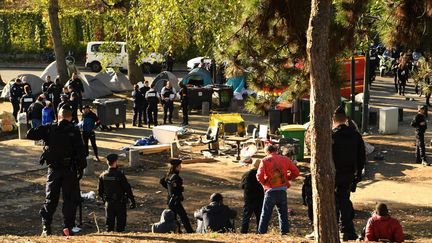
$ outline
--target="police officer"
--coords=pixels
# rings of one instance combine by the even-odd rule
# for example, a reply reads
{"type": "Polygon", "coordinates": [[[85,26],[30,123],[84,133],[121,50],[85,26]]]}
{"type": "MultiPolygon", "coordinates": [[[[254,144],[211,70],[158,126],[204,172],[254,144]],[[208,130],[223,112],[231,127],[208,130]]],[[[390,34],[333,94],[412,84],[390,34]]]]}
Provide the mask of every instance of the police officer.
{"type": "Polygon", "coordinates": [[[147,80],[145,80],[142,87],[141,86],[140,91],[143,96],[144,97],[142,106],[143,120],[143,121],[146,126],[148,121],[147,118],[147,113],[148,103],[146,98],[145,100],[145,94],[150,90],[149,83],[147,80]]]}
{"type": "Polygon", "coordinates": [[[61,99],[61,92],[62,90],[60,84],[60,79],[58,78],[56,78],[54,82],[48,87],[47,92],[48,94],[47,99],[49,99],[53,104],[56,115],[57,117],[57,111],[59,103],[60,105],[61,99]]]}
{"type": "Polygon", "coordinates": [[[10,86],[10,96],[9,98],[11,103],[13,107],[13,115],[15,119],[17,119],[17,115],[20,109],[20,100],[24,93],[24,84],[23,84],[21,79],[19,78],[17,78],[14,83],[10,86]]]}
{"type": "Polygon", "coordinates": [[[70,93],[69,99],[72,110],[73,121],[74,123],[78,123],[78,109],[80,106],[80,101],[79,92],[76,92],[76,91],[72,85],[70,85],[69,84],[68,89],[70,93]]]}
{"type": "Polygon", "coordinates": [[[333,116],[333,131],[332,135],[333,141],[332,150],[336,173],[335,180],[335,192],[336,206],[338,218],[341,224],[340,230],[344,241],[353,240],[357,238],[353,222],[354,212],[353,206],[350,200],[350,194],[361,179],[362,172],[366,158],[365,155],[364,142],[360,134],[353,128],[348,126],[347,118],[342,105],[335,112],[333,116]]]}
{"type": "Polygon", "coordinates": [[[78,77],[77,73],[73,73],[72,76],[71,80],[69,82],[69,86],[72,86],[74,91],[76,92],[78,98],[77,101],[78,106],[77,106],[82,112],[82,100],[84,93],[84,88],[82,80],[78,77]]]}
{"type": "Polygon", "coordinates": [[[43,140],[45,145],[44,150],[40,162],[41,164],[46,163],[48,166],[48,171],[46,189],[46,199],[42,208],[39,212],[42,218],[42,224],[43,228],[42,235],[51,235],[51,228],[52,218],[58,203],[61,189],[63,200],[63,209],[62,207],[64,234],[68,236],[75,224],[75,218],[77,206],[79,202],[79,179],[83,176],[83,171],[87,164],[85,157],[83,144],[80,131],[72,122],[72,111],[64,106],[59,115],[59,123],[45,125],[30,129],[27,134],[27,138],[33,140],[43,140]]]}
{"type": "Polygon", "coordinates": [[[174,109],[173,103],[175,96],[175,92],[174,92],[170,82],[168,81],[166,81],[166,86],[162,88],[161,93],[163,108],[164,114],[163,121],[164,119],[164,124],[166,124],[168,110],[169,112],[169,114],[168,119],[170,124],[172,124],[172,119],[173,107],[174,109]]]}
{"type": "Polygon", "coordinates": [[[147,101],[148,105],[147,110],[148,124],[148,128],[150,128],[151,123],[155,126],[159,125],[158,124],[157,118],[158,112],[158,104],[160,100],[158,92],[154,89],[155,85],[155,82],[153,82],[150,87],[150,90],[145,94],[145,98],[147,101]]]}
{"type": "Polygon", "coordinates": [[[42,91],[45,96],[48,100],[49,97],[48,96],[48,90],[50,86],[54,83],[51,79],[51,76],[48,75],[46,78],[45,82],[42,85],[42,91]]]}
{"type": "Polygon", "coordinates": [[[172,45],[171,47],[170,45],[168,50],[165,54],[165,60],[167,68],[167,71],[172,72],[173,69],[174,59],[172,48],[172,45]]]}
{"type": "Polygon", "coordinates": [[[144,100],[145,99],[144,96],[139,89],[139,85],[137,83],[134,87],[134,91],[132,92],[133,104],[133,112],[134,110],[133,119],[133,126],[137,126],[137,120],[138,122],[138,127],[142,127],[142,108],[144,100]]]}
{"type": "Polygon", "coordinates": [[[179,93],[180,94],[181,104],[183,116],[183,121],[181,125],[187,126],[188,124],[188,115],[189,95],[187,87],[181,80],[179,83],[180,90],[179,93]]]}
{"type": "Polygon", "coordinates": [[[34,97],[31,93],[30,88],[29,86],[25,86],[24,89],[25,95],[22,96],[20,102],[21,106],[20,111],[20,113],[24,113],[23,112],[27,113],[28,109],[30,106],[34,101],[34,97]]]}
{"type": "Polygon", "coordinates": [[[416,163],[421,163],[425,166],[428,166],[429,164],[426,159],[426,157],[424,135],[427,128],[427,122],[425,117],[426,111],[426,106],[419,106],[418,108],[418,112],[412,121],[411,124],[412,127],[416,128],[416,163]]]}
{"type": "Polygon", "coordinates": [[[161,178],[160,184],[167,189],[168,193],[168,201],[167,199],[168,208],[172,210],[175,214],[179,216],[185,229],[187,233],[192,233],[193,231],[188,217],[182,203],[184,199],[183,194],[184,189],[183,184],[183,180],[179,175],[181,168],[181,164],[182,160],[172,158],[170,161],[171,166],[169,171],[165,177],[161,178]]]}
{"type": "Polygon", "coordinates": [[[131,202],[130,209],[136,208],[135,200],[132,192],[131,187],[122,171],[118,169],[117,165],[118,155],[116,154],[111,154],[107,156],[107,161],[109,168],[100,175],[99,180],[98,194],[102,199],[105,204],[106,222],[106,230],[109,232],[114,230],[114,225],[116,225],[116,232],[122,232],[125,230],[127,214],[126,209],[128,198],[131,202]]]}

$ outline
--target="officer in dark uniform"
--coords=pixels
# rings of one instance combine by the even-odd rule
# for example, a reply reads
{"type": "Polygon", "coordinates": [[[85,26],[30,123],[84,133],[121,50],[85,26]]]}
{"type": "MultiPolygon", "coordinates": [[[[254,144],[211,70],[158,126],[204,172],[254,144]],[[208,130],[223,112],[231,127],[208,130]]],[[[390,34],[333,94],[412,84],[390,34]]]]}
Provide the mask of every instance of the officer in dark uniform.
{"type": "Polygon", "coordinates": [[[82,80],[78,77],[77,73],[73,73],[72,76],[71,80],[69,82],[69,86],[72,86],[78,97],[77,103],[79,108],[81,112],[82,110],[82,100],[84,92],[84,88],[82,80]]]}
{"type": "Polygon", "coordinates": [[[56,78],[54,83],[53,83],[48,87],[47,92],[48,94],[47,99],[51,101],[53,104],[56,115],[57,117],[57,110],[59,105],[61,101],[61,92],[62,90],[60,84],[60,79],[58,78],[56,78]]]}
{"type": "Polygon", "coordinates": [[[21,106],[20,113],[24,113],[23,112],[27,113],[28,109],[30,106],[34,101],[34,97],[31,93],[30,88],[29,86],[25,86],[24,90],[25,94],[25,95],[22,96],[20,102],[21,106]]]}
{"type": "Polygon", "coordinates": [[[183,194],[184,189],[183,184],[183,180],[179,175],[181,168],[181,164],[182,160],[172,158],[170,161],[171,166],[169,171],[165,177],[161,178],[160,183],[163,187],[167,189],[168,193],[168,201],[167,199],[168,208],[172,210],[175,214],[179,216],[185,229],[187,233],[192,233],[193,231],[188,217],[182,203],[184,199],[183,194]]]}
{"type": "Polygon", "coordinates": [[[168,50],[165,54],[165,60],[167,68],[167,71],[172,72],[173,69],[174,59],[172,48],[171,45],[168,50]]]}
{"type": "Polygon", "coordinates": [[[24,93],[24,85],[21,80],[20,78],[17,78],[14,83],[10,86],[10,97],[9,97],[11,104],[12,102],[13,110],[13,115],[15,119],[17,119],[17,115],[20,109],[20,100],[24,93]]]}
{"type": "Polygon", "coordinates": [[[138,122],[138,127],[142,127],[142,109],[143,103],[145,99],[144,96],[139,89],[139,85],[137,83],[134,87],[134,91],[132,92],[133,104],[133,112],[134,110],[133,119],[133,126],[137,126],[137,120],[138,122]]]}
{"type": "Polygon", "coordinates": [[[169,123],[172,124],[172,115],[174,106],[173,103],[175,96],[175,94],[171,86],[171,82],[167,81],[166,86],[162,88],[161,93],[163,108],[164,114],[163,121],[164,119],[164,124],[166,124],[167,117],[168,117],[169,123]],[[169,112],[169,116],[166,115],[168,115],[168,110],[169,112]]]}
{"type": "Polygon", "coordinates": [[[148,121],[147,118],[147,113],[148,103],[146,98],[145,100],[145,94],[150,90],[149,83],[146,79],[143,84],[144,84],[143,87],[140,88],[140,91],[143,96],[144,97],[142,106],[143,120],[144,124],[146,124],[146,126],[148,121]]]}
{"type": "Polygon", "coordinates": [[[54,83],[51,79],[51,76],[48,75],[46,78],[45,82],[42,85],[42,91],[45,96],[48,100],[49,97],[48,96],[48,90],[50,86],[54,83]]]}
{"type": "Polygon", "coordinates": [[[109,169],[102,173],[99,178],[98,195],[101,197],[105,204],[106,222],[106,228],[108,232],[113,231],[116,223],[116,232],[122,232],[125,230],[127,214],[126,208],[128,199],[131,201],[130,210],[136,207],[135,199],[132,192],[131,187],[122,171],[118,169],[117,165],[118,155],[116,154],[111,154],[107,156],[107,161],[109,169]]]}
{"type": "Polygon", "coordinates": [[[337,216],[340,223],[340,229],[343,241],[354,240],[357,238],[353,222],[354,214],[354,209],[350,197],[351,191],[355,191],[356,184],[361,180],[362,172],[366,158],[364,146],[364,142],[360,134],[353,128],[348,126],[347,118],[344,111],[344,107],[340,106],[335,112],[333,116],[333,132],[332,136],[333,140],[332,150],[336,173],[335,178],[335,193],[337,216]]]}
{"type": "Polygon", "coordinates": [[[42,219],[43,235],[51,235],[51,228],[52,218],[57,206],[59,200],[60,192],[62,192],[63,202],[63,206],[62,210],[63,216],[64,235],[70,233],[75,224],[75,218],[77,206],[80,200],[79,196],[79,179],[83,176],[83,171],[87,164],[85,156],[83,143],[79,129],[72,124],[72,111],[64,106],[59,115],[59,124],[45,125],[30,129],[27,134],[27,138],[33,140],[43,140],[45,145],[44,150],[40,162],[41,164],[46,163],[48,166],[48,171],[46,189],[46,199],[44,205],[40,211],[42,219]]]}
{"type": "Polygon", "coordinates": [[[70,93],[69,99],[72,110],[73,121],[74,123],[78,123],[78,109],[80,105],[80,98],[78,92],[77,93],[72,85],[70,85],[69,84],[68,89],[70,93]]]}
{"type": "Polygon", "coordinates": [[[416,128],[416,163],[421,163],[425,166],[428,166],[429,164],[426,159],[426,157],[424,135],[427,128],[427,122],[425,117],[426,111],[426,106],[419,106],[418,108],[418,112],[412,121],[411,124],[412,127],[416,128]]]}
{"type": "Polygon", "coordinates": [[[179,93],[180,94],[181,104],[183,116],[183,120],[182,125],[187,126],[188,124],[188,115],[189,109],[188,111],[189,99],[189,95],[187,87],[181,80],[179,83],[180,90],[179,93]]]}
{"type": "Polygon", "coordinates": [[[154,81],[150,86],[150,90],[145,94],[145,99],[147,100],[148,104],[147,110],[148,124],[149,129],[151,124],[153,124],[155,126],[159,125],[158,124],[157,118],[158,112],[158,105],[159,101],[160,101],[158,92],[154,89],[155,85],[154,81]]]}

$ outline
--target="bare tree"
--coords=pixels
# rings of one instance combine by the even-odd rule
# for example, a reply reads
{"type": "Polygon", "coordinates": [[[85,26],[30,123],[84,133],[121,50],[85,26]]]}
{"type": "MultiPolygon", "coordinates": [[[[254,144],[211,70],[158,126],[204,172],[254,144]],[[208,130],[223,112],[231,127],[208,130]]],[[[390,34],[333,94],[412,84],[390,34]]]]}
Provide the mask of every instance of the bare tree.
{"type": "Polygon", "coordinates": [[[51,34],[54,46],[54,50],[56,58],[56,64],[61,84],[65,84],[69,78],[68,75],[66,62],[65,57],[65,53],[62,41],[61,33],[58,15],[59,11],[59,5],[58,0],[49,0],[48,5],[48,10],[49,20],[51,28],[51,34]]]}
{"type": "Polygon", "coordinates": [[[313,195],[314,224],[315,242],[330,243],[340,242],[336,214],[334,188],[334,166],[332,160],[331,116],[333,100],[329,92],[332,88],[330,73],[329,38],[331,14],[332,0],[312,0],[311,12],[309,22],[309,27],[307,33],[307,49],[308,61],[310,66],[311,102],[311,153],[312,157],[311,164],[313,195]]]}

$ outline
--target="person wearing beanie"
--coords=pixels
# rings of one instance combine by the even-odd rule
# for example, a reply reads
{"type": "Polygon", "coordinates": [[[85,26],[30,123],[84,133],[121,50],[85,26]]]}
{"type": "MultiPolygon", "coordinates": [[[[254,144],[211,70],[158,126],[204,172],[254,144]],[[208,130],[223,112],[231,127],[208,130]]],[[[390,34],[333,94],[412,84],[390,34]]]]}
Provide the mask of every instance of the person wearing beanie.
{"type": "Polygon", "coordinates": [[[387,240],[390,242],[395,242],[399,243],[404,241],[404,236],[402,227],[400,223],[397,219],[392,218],[389,214],[388,210],[387,205],[383,203],[379,203],[376,207],[374,214],[371,218],[369,218],[366,226],[366,230],[365,241],[382,242],[383,240],[387,240]]]}
{"type": "Polygon", "coordinates": [[[351,190],[354,193],[357,183],[361,181],[362,173],[366,159],[366,156],[364,142],[360,134],[352,127],[348,126],[348,120],[342,105],[333,113],[332,148],[333,161],[335,166],[335,196],[338,219],[341,225],[340,229],[341,233],[341,238],[345,241],[352,240],[356,240],[357,238],[353,221],[354,211],[353,205],[350,199],[351,190]]]}
{"type": "Polygon", "coordinates": [[[287,234],[289,230],[288,219],[287,190],[290,186],[290,180],[292,180],[299,176],[299,170],[289,158],[278,154],[276,146],[272,145],[265,146],[266,157],[261,162],[258,169],[256,177],[257,179],[263,187],[265,192],[263,206],[258,229],[258,233],[263,234],[267,233],[269,223],[274,206],[276,206],[279,217],[279,223],[282,236],[283,235],[287,234]]]}
{"type": "Polygon", "coordinates": [[[151,229],[152,233],[179,233],[180,231],[180,225],[178,221],[176,219],[175,214],[172,210],[168,209],[165,209],[162,213],[161,215],[160,222],[153,224],[152,223],[151,229]]]}
{"type": "Polygon", "coordinates": [[[122,232],[125,230],[127,214],[127,210],[126,210],[128,199],[131,203],[129,208],[133,210],[136,206],[135,199],[127,179],[122,171],[118,169],[117,160],[118,162],[118,154],[111,154],[107,156],[107,163],[109,168],[100,175],[99,179],[98,194],[105,204],[106,224],[106,229],[108,232],[116,230],[118,232],[122,232]]]}
{"type": "Polygon", "coordinates": [[[179,216],[182,223],[187,233],[193,233],[192,227],[186,212],[182,204],[183,199],[184,201],[183,193],[184,189],[183,184],[183,179],[179,176],[182,166],[181,167],[182,159],[170,158],[169,162],[171,166],[168,172],[165,176],[160,179],[160,183],[163,187],[167,189],[168,195],[167,202],[169,210],[170,209],[175,213],[176,217],[179,216]]]}
{"type": "Polygon", "coordinates": [[[243,174],[240,185],[240,188],[243,189],[244,201],[242,222],[240,232],[243,233],[248,233],[250,220],[250,219],[254,213],[256,220],[257,224],[257,228],[258,228],[264,197],[264,192],[263,188],[256,178],[257,170],[261,162],[261,159],[256,159],[253,163],[251,169],[243,174]]]}
{"type": "Polygon", "coordinates": [[[427,162],[426,157],[424,135],[427,128],[427,124],[426,117],[427,107],[425,106],[419,106],[418,108],[418,112],[411,122],[411,126],[415,128],[416,130],[416,163],[422,163],[425,167],[431,165],[427,162]]]}
{"type": "Polygon", "coordinates": [[[223,204],[223,196],[219,193],[213,193],[210,197],[210,203],[194,213],[194,217],[198,220],[198,224],[196,232],[199,233],[217,232],[219,233],[234,232],[235,230],[232,220],[237,216],[237,212],[226,205],[223,204]]]}

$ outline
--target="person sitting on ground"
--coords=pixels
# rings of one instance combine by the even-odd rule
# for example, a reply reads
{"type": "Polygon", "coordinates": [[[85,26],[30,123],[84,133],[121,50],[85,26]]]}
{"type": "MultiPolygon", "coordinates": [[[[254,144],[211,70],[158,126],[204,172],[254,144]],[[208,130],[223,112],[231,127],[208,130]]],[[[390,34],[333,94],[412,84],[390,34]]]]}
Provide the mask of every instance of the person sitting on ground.
{"type": "Polygon", "coordinates": [[[180,225],[178,221],[176,219],[175,214],[172,210],[168,209],[165,209],[162,213],[161,215],[160,222],[153,224],[152,225],[151,229],[152,233],[180,233],[180,225]]]}
{"type": "Polygon", "coordinates": [[[250,219],[254,213],[256,219],[257,227],[258,228],[264,197],[264,192],[263,188],[256,178],[257,170],[261,162],[261,159],[256,159],[252,165],[252,169],[243,174],[240,186],[244,192],[244,198],[243,215],[241,228],[240,233],[248,233],[250,219]]]}
{"type": "Polygon", "coordinates": [[[237,213],[236,211],[231,209],[227,206],[223,204],[223,196],[219,193],[213,193],[210,198],[210,204],[203,207],[199,210],[194,213],[194,217],[198,220],[197,233],[218,232],[218,233],[233,232],[235,231],[232,220],[236,217],[237,213]]]}
{"type": "Polygon", "coordinates": [[[376,207],[374,214],[371,218],[369,218],[366,226],[366,230],[365,241],[374,241],[380,242],[383,240],[387,240],[391,242],[395,242],[399,243],[404,241],[404,236],[402,227],[400,223],[397,219],[390,217],[388,210],[387,205],[383,203],[379,203],[376,207]]]}

